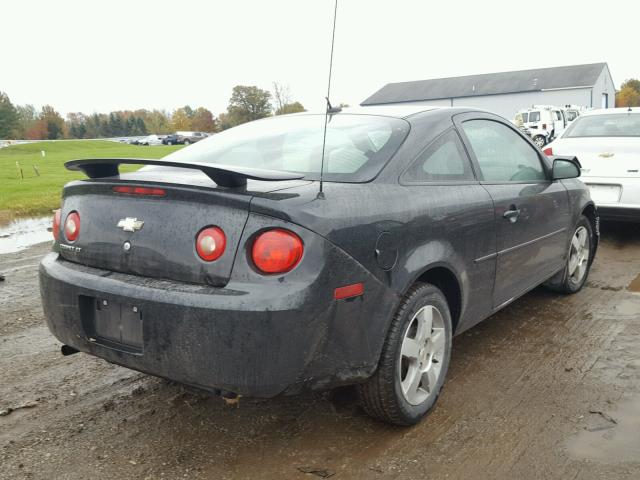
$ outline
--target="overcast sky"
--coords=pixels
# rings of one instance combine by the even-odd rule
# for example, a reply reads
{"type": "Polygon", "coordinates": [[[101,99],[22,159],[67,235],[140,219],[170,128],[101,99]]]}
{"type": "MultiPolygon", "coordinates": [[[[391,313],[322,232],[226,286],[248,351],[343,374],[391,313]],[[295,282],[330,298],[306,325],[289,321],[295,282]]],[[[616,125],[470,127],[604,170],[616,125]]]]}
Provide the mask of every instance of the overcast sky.
{"type": "MultiPolygon", "coordinates": [[[[14,103],[50,104],[63,113],[78,111],[87,113],[140,108],[172,110],[183,105],[205,106],[217,114],[225,110],[233,85],[254,85],[271,90],[273,80],[289,85],[294,100],[300,100],[308,108],[321,108],[326,88],[334,0],[221,0],[217,1],[67,0],[2,0],[0,15],[0,91],[5,91],[14,103]]],[[[607,61],[617,87],[628,77],[640,77],[636,21],[640,12],[639,0],[598,2],[592,6],[586,0],[564,0],[555,2],[423,0],[339,0],[331,101],[355,105],[388,82],[607,61]]]]}

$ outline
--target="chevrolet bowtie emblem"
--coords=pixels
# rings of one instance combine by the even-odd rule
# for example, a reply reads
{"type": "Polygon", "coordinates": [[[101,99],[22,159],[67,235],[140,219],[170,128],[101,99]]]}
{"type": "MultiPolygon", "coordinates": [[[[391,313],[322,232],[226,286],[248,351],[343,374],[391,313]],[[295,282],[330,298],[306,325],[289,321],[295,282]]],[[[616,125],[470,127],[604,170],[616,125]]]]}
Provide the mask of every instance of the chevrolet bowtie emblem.
{"type": "Polygon", "coordinates": [[[609,158],[615,155],[613,154],[615,153],[604,152],[599,154],[599,157],[605,158],[609,158]]]}
{"type": "Polygon", "coordinates": [[[117,227],[122,229],[126,232],[133,232],[142,229],[144,222],[135,218],[127,217],[127,218],[119,220],[117,227]]]}

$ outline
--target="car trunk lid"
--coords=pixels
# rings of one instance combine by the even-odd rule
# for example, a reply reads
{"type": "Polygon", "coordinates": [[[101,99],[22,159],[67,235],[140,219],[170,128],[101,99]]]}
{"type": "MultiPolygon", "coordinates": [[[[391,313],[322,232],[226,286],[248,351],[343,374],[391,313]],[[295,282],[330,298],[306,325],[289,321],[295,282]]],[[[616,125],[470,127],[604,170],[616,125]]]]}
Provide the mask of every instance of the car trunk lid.
{"type": "Polygon", "coordinates": [[[159,169],[122,174],[117,177],[73,182],[65,187],[62,210],[62,229],[59,239],[60,256],[70,261],[107,270],[144,276],[220,286],[224,286],[228,281],[244,226],[248,217],[250,202],[254,195],[309,182],[298,180],[269,182],[250,180],[244,188],[221,188],[203,173],[179,169],[159,169]],[[214,262],[206,262],[197,255],[195,242],[196,235],[207,226],[218,226],[224,231],[226,238],[225,253],[214,262]],[[80,216],[80,233],[76,242],[68,242],[64,232],[64,223],[67,215],[76,210],[80,216]],[[164,195],[139,195],[115,192],[114,187],[155,187],[164,190],[164,195]]]}
{"type": "Polygon", "coordinates": [[[640,138],[632,137],[598,137],[588,138],[564,138],[558,141],[553,147],[553,155],[572,155],[577,157],[581,164],[583,177],[619,178],[640,177],[640,138]]]}

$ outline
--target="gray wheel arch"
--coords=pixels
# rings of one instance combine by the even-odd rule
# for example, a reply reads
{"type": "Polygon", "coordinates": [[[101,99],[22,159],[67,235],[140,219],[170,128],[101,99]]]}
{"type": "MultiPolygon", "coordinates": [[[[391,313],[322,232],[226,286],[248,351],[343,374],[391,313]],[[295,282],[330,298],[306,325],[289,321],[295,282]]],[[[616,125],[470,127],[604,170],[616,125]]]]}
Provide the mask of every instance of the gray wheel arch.
{"type": "Polygon", "coordinates": [[[463,306],[466,302],[466,297],[461,276],[452,265],[448,262],[441,260],[429,264],[415,273],[412,280],[407,284],[402,293],[404,295],[411,287],[417,283],[429,283],[439,288],[443,293],[448,303],[452,319],[452,324],[454,335],[463,311],[463,306]]]}

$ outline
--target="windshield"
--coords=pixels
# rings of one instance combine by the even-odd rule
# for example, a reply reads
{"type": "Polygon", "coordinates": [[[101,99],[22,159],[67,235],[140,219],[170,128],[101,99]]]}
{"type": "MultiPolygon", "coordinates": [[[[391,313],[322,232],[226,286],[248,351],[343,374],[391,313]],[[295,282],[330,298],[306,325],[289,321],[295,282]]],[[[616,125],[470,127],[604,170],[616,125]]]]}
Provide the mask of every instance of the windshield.
{"type": "MultiPolygon", "coordinates": [[[[198,162],[303,173],[306,179],[318,180],[320,173],[325,115],[306,114],[270,118],[241,125],[212,136],[192,146],[169,155],[164,159],[173,161],[198,162]]],[[[338,114],[329,117],[327,128],[324,169],[324,179],[328,181],[347,182],[365,182],[374,178],[394,154],[410,130],[407,121],[396,118],[366,115],[338,114]]]]}
{"type": "Polygon", "coordinates": [[[623,113],[619,114],[608,114],[581,116],[577,118],[567,130],[563,138],[589,137],[635,137],[640,136],[640,114],[636,113],[623,113]]]}
{"type": "Polygon", "coordinates": [[[569,110],[567,111],[566,112],[566,117],[568,121],[573,121],[578,116],[577,112],[569,110]]]}

